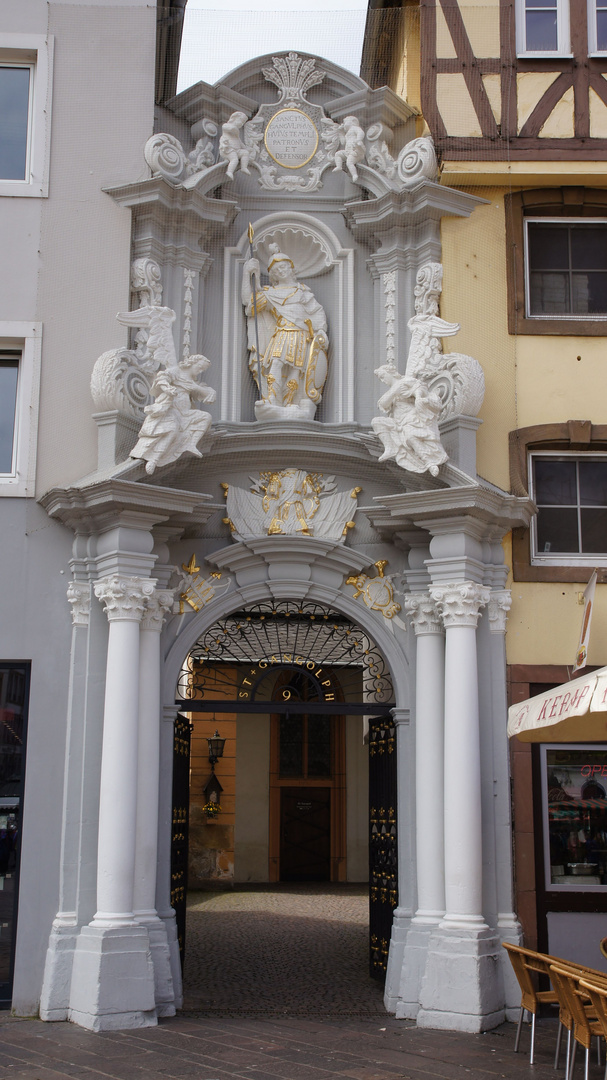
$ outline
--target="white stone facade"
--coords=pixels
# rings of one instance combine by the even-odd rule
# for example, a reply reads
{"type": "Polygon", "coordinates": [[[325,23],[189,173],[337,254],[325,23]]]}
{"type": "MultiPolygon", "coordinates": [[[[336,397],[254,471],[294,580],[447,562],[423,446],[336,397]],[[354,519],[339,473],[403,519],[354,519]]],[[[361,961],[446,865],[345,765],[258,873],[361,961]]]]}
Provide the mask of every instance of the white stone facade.
{"type": "MultiPolygon", "coordinates": [[[[390,90],[371,91],[359,78],[317,58],[264,57],[244,65],[217,89],[199,83],[161,111],[165,131],[153,131],[154,13],[142,2],[120,11],[132,25],[127,47],[85,73],[105,99],[104,130],[86,130],[74,166],[68,113],[74,102],[58,77],[53,105],[53,174],[47,203],[23,202],[21,230],[31,226],[36,239],[19,257],[24,296],[0,290],[3,318],[42,323],[43,348],[36,498],[1,501],[18,540],[4,566],[7,593],[26,610],[23,631],[6,633],[3,656],[33,659],[19,919],[13,1009],[50,1020],[71,1019],[94,1030],[152,1025],[181,1005],[181,975],[170,885],[172,727],[178,678],[192,646],[218,619],[264,600],[315,601],[355,621],[382,654],[394,684],[398,768],[399,904],[394,916],[385,999],[388,1010],[426,1025],[476,1031],[500,1022],[510,1002],[498,958],[500,938],[515,939],[508,832],[506,716],[492,687],[505,685],[504,633],[508,602],[500,536],[529,519],[531,504],[483,483],[475,474],[475,417],[449,412],[450,442],[436,420],[434,469],[413,471],[387,458],[371,425],[382,389],[373,372],[384,365],[403,371],[417,325],[415,285],[419,274],[440,263],[440,221],[444,215],[470,216],[479,200],[438,183],[432,143],[415,137],[414,112],[390,90]],[[292,262],[326,316],[328,372],[314,416],[256,415],[240,283],[249,252],[248,223],[254,226],[254,256],[266,265],[276,246],[292,262]],[[151,414],[154,379],[170,363],[155,356],[155,314],[169,311],[162,329],[172,335],[172,371],[208,353],[208,414],[199,411],[190,385],[185,421],[170,408],[151,414]],[[311,141],[309,159],[291,171],[279,160],[290,152],[278,127],[263,141],[276,113],[296,103],[311,141]],[[179,603],[183,565],[194,554],[200,573],[196,604],[179,603]],[[49,259],[34,286],[38,242],[46,250],[52,239],[66,275],[58,281],[49,259]],[[151,458],[142,443],[167,434],[172,448],[151,458]],[[201,421],[195,439],[177,439],[194,412],[201,421]],[[500,783],[499,801],[481,780],[487,767],[500,783]],[[69,209],[75,199],[86,202],[86,223],[69,209]]],[[[61,37],[64,58],[78,51],[72,17],[92,31],[101,15],[97,7],[33,4],[41,33],[61,37]]]]}

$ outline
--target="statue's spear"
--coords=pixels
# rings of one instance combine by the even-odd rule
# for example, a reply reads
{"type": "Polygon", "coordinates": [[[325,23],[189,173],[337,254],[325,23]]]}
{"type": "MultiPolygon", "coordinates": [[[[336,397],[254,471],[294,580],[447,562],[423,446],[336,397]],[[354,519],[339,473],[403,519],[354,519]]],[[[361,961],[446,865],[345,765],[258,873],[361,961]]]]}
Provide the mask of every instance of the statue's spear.
{"type": "MultiPolygon", "coordinates": [[[[259,342],[258,323],[257,313],[256,294],[255,276],[253,274],[253,289],[252,296],[255,331],[257,360],[258,378],[259,399],[263,401],[261,362],[259,342]]],[[[254,231],[252,224],[249,222],[248,231],[248,235],[250,254],[250,258],[254,259],[253,246],[254,231]]]]}

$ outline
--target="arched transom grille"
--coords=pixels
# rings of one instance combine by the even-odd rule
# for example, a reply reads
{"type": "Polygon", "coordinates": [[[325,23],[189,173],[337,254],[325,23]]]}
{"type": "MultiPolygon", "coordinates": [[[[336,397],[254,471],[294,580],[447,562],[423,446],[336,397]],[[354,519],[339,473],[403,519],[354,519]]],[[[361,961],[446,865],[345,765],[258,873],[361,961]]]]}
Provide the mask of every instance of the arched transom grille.
{"type": "Polygon", "coordinates": [[[389,670],[382,654],[366,632],[356,623],[334,610],[316,603],[284,600],[263,602],[233,613],[211,626],[194,646],[182,670],[178,686],[178,696],[181,700],[194,698],[215,703],[222,699],[248,703],[280,700],[284,690],[278,678],[279,670],[304,671],[308,674],[306,699],[309,704],[325,702],[353,702],[373,704],[390,704],[393,700],[393,688],[389,670]]]}

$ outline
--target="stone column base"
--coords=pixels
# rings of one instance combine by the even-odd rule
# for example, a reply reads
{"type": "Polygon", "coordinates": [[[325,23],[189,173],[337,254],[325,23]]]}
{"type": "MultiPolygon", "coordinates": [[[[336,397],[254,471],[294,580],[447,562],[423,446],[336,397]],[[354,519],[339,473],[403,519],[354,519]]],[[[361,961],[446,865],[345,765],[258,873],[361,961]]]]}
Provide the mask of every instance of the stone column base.
{"type": "Polygon", "coordinates": [[[425,972],[430,938],[437,928],[437,922],[431,923],[416,923],[415,918],[411,924],[407,935],[396,1012],[396,1018],[416,1019],[420,1008],[420,990],[425,972]]]}
{"type": "Polygon", "coordinates": [[[79,928],[75,925],[58,924],[52,926],[46,957],[39,1012],[41,1020],[50,1021],[63,1021],[67,1019],[69,1007],[74,953],[79,934],[79,928]]]}
{"type": "Polygon", "coordinates": [[[398,907],[394,912],[389,951],[384,996],[384,1004],[387,1011],[391,1013],[397,1012],[400,982],[403,969],[405,947],[411,919],[411,914],[400,914],[398,907]]]}
{"type": "Polygon", "coordinates": [[[163,921],[156,915],[148,918],[136,916],[138,923],[147,929],[149,937],[150,950],[154,971],[155,995],[155,1001],[157,1016],[172,1016],[176,1013],[171,960],[167,938],[167,931],[163,921]]]}
{"type": "Polygon", "coordinates": [[[174,910],[170,908],[170,915],[159,914],[159,917],[165,928],[170,960],[170,966],[172,975],[173,989],[173,1002],[176,1010],[182,1008],[183,1002],[183,992],[181,962],[175,914],[174,910]]]}
{"type": "Polygon", "coordinates": [[[417,1026],[437,1029],[456,1030],[477,1033],[497,1026],[505,1020],[504,996],[499,942],[496,933],[488,928],[468,930],[439,926],[429,938],[426,968],[420,991],[420,1009],[417,1016],[417,1026]]]}
{"type": "Polygon", "coordinates": [[[157,1025],[154,989],[154,970],[151,958],[148,931],[144,926],[134,925],[113,928],[90,926],[83,927],[78,938],[74,954],[69,1012],[68,1019],[90,1030],[97,1031],[131,1029],[157,1025]]]}

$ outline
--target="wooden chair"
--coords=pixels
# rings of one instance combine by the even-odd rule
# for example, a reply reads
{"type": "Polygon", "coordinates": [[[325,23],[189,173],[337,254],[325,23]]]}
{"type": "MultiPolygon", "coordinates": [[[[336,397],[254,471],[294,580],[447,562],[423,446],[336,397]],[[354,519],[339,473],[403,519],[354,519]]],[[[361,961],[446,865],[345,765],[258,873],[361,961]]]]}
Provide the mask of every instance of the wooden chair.
{"type": "MultiPolygon", "coordinates": [[[[576,1054],[578,1043],[585,1048],[585,1080],[589,1079],[589,1061],[592,1038],[596,1035],[599,1039],[597,1051],[600,1065],[600,1038],[604,1037],[604,1033],[596,1014],[594,1003],[588,1007],[588,991],[580,985],[583,980],[582,969],[578,966],[551,963],[550,968],[552,985],[557,995],[563,1014],[571,1016],[573,1023],[573,1050],[567,1065],[566,1080],[571,1080],[575,1065],[576,1054]]],[[[601,984],[607,991],[607,982],[601,976],[601,984]]]]}
{"type": "MultiPolygon", "coordinates": [[[[514,1051],[518,1053],[523,1020],[525,1010],[531,1014],[531,1031],[530,1064],[534,1064],[536,1017],[539,1007],[543,1004],[558,1006],[559,1001],[555,990],[537,991],[534,981],[534,975],[543,974],[551,978],[550,965],[552,958],[529,949],[504,942],[503,946],[508,952],[513,969],[521,990],[521,1009],[517,1029],[514,1051]]],[[[558,1068],[562,1029],[559,1025],[555,1063],[558,1068]]]]}

